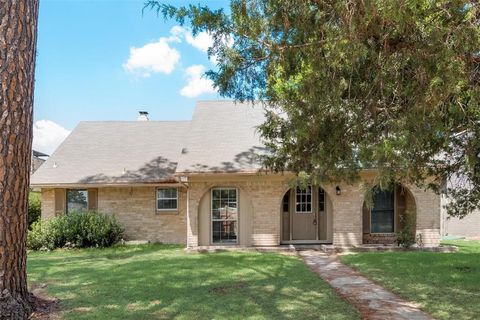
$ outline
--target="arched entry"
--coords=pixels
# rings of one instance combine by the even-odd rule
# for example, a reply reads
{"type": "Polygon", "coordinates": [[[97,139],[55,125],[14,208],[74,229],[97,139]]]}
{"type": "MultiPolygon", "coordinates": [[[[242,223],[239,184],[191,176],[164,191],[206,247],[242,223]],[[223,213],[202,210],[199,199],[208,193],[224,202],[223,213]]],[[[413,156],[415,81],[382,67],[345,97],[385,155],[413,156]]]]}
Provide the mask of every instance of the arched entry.
{"type": "Polygon", "coordinates": [[[414,197],[408,189],[402,185],[397,185],[391,190],[382,190],[378,187],[373,187],[373,202],[370,209],[365,201],[363,205],[363,244],[393,244],[396,238],[395,234],[404,228],[406,223],[411,223],[412,232],[415,234],[416,213],[416,206],[414,197]]]}
{"type": "Polygon", "coordinates": [[[224,185],[213,185],[206,189],[199,203],[198,210],[198,230],[199,234],[198,243],[201,246],[232,244],[238,244],[244,246],[248,246],[252,245],[253,221],[253,206],[249,195],[246,190],[238,186],[224,185]]]}
{"type": "Polygon", "coordinates": [[[328,195],[322,187],[309,186],[305,188],[296,187],[289,190],[284,195],[281,206],[281,242],[285,244],[292,243],[332,243],[332,205],[328,195]]]}

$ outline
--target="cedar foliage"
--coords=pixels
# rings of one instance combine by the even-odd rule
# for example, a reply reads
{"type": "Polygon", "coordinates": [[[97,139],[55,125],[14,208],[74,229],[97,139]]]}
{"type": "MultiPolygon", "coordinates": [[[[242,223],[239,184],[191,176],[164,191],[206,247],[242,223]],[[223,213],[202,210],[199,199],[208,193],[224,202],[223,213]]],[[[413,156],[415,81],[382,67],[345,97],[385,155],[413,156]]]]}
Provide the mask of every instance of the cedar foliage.
{"type": "Polygon", "coordinates": [[[463,216],[480,206],[480,110],[479,106],[480,58],[479,4],[475,1],[451,0],[380,0],[358,1],[328,0],[231,0],[229,10],[215,9],[200,5],[177,7],[157,1],[147,1],[145,8],[154,10],[163,17],[191,27],[194,34],[205,30],[216,40],[208,52],[218,60],[217,66],[205,74],[212,79],[220,94],[241,101],[250,101],[265,104],[267,119],[259,128],[270,152],[264,159],[265,166],[276,172],[289,170],[307,178],[309,183],[353,181],[359,178],[359,172],[366,168],[378,168],[379,176],[374,183],[386,188],[394,182],[411,183],[440,192],[449,192],[453,199],[447,209],[452,216],[463,216]],[[454,190],[445,190],[445,181],[454,179],[457,186],[454,190]]]}

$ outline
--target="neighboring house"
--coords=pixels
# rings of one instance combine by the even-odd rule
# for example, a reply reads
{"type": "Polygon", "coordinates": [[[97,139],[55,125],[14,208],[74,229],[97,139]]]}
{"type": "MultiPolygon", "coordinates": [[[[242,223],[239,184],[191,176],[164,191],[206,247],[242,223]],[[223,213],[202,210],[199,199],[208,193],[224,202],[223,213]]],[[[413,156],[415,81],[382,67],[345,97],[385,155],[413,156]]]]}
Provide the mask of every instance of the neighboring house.
{"type": "Polygon", "coordinates": [[[480,239],[480,213],[478,210],[471,213],[466,216],[462,219],[455,217],[449,217],[445,209],[442,209],[442,221],[441,236],[459,237],[457,236],[475,239],[480,239]]]}
{"type": "MultiPolygon", "coordinates": [[[[448,204],[449,198],[448,196],[442,196],[441,219],[441,236],[446,237],[464,237],[469,238],[480,239],[480,211],[478,210],[472,212],[461,219],[457,217],[451,217],[449,216],[445,207],[448,204]]],[[[463,186],[464,182],[457,176],[448,181],[445,186],[449,189],[454,189],[463,186]]]]}
{"type": "MultiPolygon", "coordinates": [[[[413,186],[399,186],[392,192],[380,192],[375,195],[373,209],[365,207],[363,183],[314,186],[303,189],[290,187],[292,173],[274,174],[263,170],[258,157],[265,149],[255,128],[265,120],[262,107],[234,103],[230,101],[206,101],[197,103],[192,121],[81,122],[70,135],[32,178],[32,185],[42,189],[42,218],[46,219],[67,212],[89,209],[114,215],[126,229],[126,238],[134,240],[147,240],[168,243],[183,243],[190,247],[216,245],[267,246],[294,243],[331,243],[338,246],[348,246],[366,243],[391,243],[394,239],[394,233],[402,227],[402,215],[407,212],[416,213],[416,233],[426,247],[439,245],[440,231],[440,196],[413,186]]],[[[372,180],[376,174],[375,170],[366,170],[360,174],[363,180],[372,180]]]]}
{"type": "Polygon", "coordinates": [[[47,160],[45,159],[49,157],[48,155],[38,151],[34,150],[32,151],[31,170],[31,174],[32,174],[37,171],[37,169],[47,160]]]}

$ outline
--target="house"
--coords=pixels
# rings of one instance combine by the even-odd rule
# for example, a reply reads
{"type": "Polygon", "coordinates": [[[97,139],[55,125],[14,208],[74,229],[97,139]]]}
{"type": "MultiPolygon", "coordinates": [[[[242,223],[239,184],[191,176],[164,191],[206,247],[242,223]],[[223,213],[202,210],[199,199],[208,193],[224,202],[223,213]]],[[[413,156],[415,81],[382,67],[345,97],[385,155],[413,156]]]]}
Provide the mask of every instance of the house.
{"type": "Polygon", "coordinates": [[[441,235],[445,237],[463,237],[471,239],[480,239],[480,211],[477,210],[469,214],[461,219],[457,217],[449,217],[445,209],[442,207],[441,222],[441,235]]]}
{"type": "MultiPolygon", "coordinates": [[[[442,196],[441,219],[441,237],[464,237],[470,239],[480,239],[480,210],[475,210],[462,218],[454,217],[450,217],[447,212],[445,205],[448,204],[449,199],[448,195],[443,197],[442,196]]],[[[462,177],[457,175],[447,181],[446,182],[446,188],[451,190],[464,186],[465,179],[460,178],[462,177]]]]}
{"type": "MultiPolygon", "coordinates": [[[[42,189],[42,218],[47,219],[60,214],[87,209],[115,215],[126,230],[126,238],[133,240],[147,240],[166,243],[181,243],[191,247],[216,245],[265,246],[301,243],[330,243],[337,246],[350,246],[365,243],[390,243],[394,241],[394,233],[402,227],[402,216],[407,212],[416,215],[416,234],[425,246],[438,246],[440,237],[440,197],[431,191],[420,189],[412,185],[398,185],[394,191],[375,192],[373,209],[366,208],[362,181],[352,185],[338,184],[292,188],[290,182],[293,177],[292,173],[274,174],[263,170],[258,157],[265,149],[255,128],[264,121],[263,109],[258,105],[235,104],[230,101],[202,101],[197,104],[191,121],[81,122],[49,159],[32,177],[32,185],[42,189]]],[[[375,170],[366,170],[361,173],[362,180],[372,180],[376,174],[375,170]]],[[[140,120],[147,120],[144,113],[140,120]]]]}

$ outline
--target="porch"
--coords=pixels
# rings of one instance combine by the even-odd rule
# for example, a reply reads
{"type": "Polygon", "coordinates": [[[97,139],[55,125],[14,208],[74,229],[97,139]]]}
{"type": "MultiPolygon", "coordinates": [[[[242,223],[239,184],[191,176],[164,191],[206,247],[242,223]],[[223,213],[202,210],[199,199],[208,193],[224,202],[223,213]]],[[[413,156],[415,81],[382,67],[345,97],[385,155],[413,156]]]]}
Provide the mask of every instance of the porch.
{"type": "Polygon", "coordinates": [[[188,191],[187,232],[187,246],[193,248],[198,247],[205,250],[219,246],[223,249],[242,247],[264,247],[296,245],[318,245],[342,247],[350,248],[370,244],[391,246],[395,243],[396,233],[403,229],[407,215],[413,218],[412,234],[426,247],[434,247],[439,245],[439,197],[431,191],[423,190],[413,186],[398,186],[392,191],[378,191],[372,200],[373,204],[367,204],[366,190],[361,182],[351,185],[342,184],[338,185],[310,186],[302,189],[289,187],[287,178],[279,175],[244,176],[203,177],[189,180],[188,191]]]}

